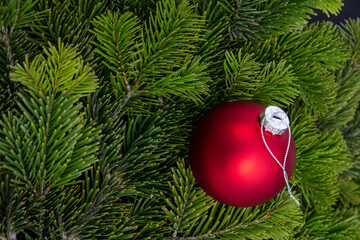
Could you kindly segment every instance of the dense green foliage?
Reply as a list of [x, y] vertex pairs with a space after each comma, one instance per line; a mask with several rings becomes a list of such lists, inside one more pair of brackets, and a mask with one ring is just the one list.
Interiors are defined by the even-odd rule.
[[[0, 6], [0, 239], [287, 239], [357, 239], [360, 235], [360, 94], [360, 19], [349, 20], [338, 26], [328, 22], [307, 24], [315, 8], [327, 14], [337, 14], [343, 5], [341, 0], [82, 0], [2, 0]], [[217, 202], [203, 192], [196, 182], [189, 167], [187, 151], [192, 131], [198, 120], [211, 109], [223, 103], [238, 100], [248, 100], [281, 107], [288, 112], [297, 151], [297, 164], [290, 183], [300, 206], [290, 199], [286, 189], [270, 201], [260, 206], [245, 208], [230, 207]]]

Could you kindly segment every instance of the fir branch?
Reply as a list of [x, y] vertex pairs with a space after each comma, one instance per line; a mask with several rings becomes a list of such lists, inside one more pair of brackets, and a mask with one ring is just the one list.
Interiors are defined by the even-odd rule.
[[263, 0], [252, 1], [246, 0], [229, 1], [225, 0], [220, 0], [222, 1], [218, 1], [229, 17], [229, 25], [228, 29], [229, 35], [231, 40], [235, 40], [239, 39], [246, 40], [255, 40], [259, 38], [264, 33], [259, 23], [261, 19], [266, 13], [266, 11], [256, 9], [257, 7]]
[[305, 221], [303, 225], [299, 227], [295, 233], [294, 237], [304, 239], [323, 238], [332, 239], [330, 238], [347, 239], [353, 239], [358, 236], [360, 223], [358, 222], [359, 217], [356, 211], [343, 209], [339, 209], [332, 212], [322, 212], [310, 211], [305, 214]]
[[228, 95], [227, 101], [228, 101], [230, 100], [235, 89], [237, 84], [238, 84], [239, 79], [240, 77], [240, 73], [238, 73], [234, 82], [233, 86], [230, 91]]
[[323, 116], [319, 119], [320, 123], [319, 127], [333, 129], [345, 126], [349, 122], [353, 119], [356, 111], [358, 107], [358, 103], [360, 99], [360, 97], [358, 93], [360, 89], [360, 66], [354, 66], [353, 64], [354, 60], [350, 60], [345, 64], [343, 69], [335, 74], [338, 85], [337, 90], [337, 96], [335, 101], [333, 105], [329, 107], [328, 112]]
[[328, 17], [332, 14], [336, 15], [340, 13], [341, 8], [343, 5], [344, 4], [342, 0], [332, 0], [330, 1], [317, 1], [311, 2], [312, 6], [311, 4], [310, 6], [323, 11]]
[[206, 83], [210, 81], [210, 79], [206, 73], [205, 70], [206, 65], [201, 63], [201, 58], [197, 56], [193, 58], [185, 58], [182, 66], [177, 70], [171, 73], [155, 82], [149, 83], [144, 87], [145, 93], [149, 95], [155, 94], [156, 96], [169, 97], [172, 95], [177, 96], [184, 98], [188, 98], [197, 103], [201, 103], [203, 99], [202, 95], [206, 95], [208, 93], [208, 89]]
[[93, 59], [93, 49], [90, 42], [93, 38], [89, 31], [90, 27], [89, 22], [95, 17], [103, 12], [105, 7], [102, 1], [83, 0], [79, 1], [67, 0], [63, 1], [55, 0], [48, 4], [43, 4], [42, 0], [36, 7], [40, 11], [46, 11], [48, 14], [40, 18], [37, 17], [37, 26], [32, 26], [29, 32], [37, 46], [40, 47], [51, 45], [56, 45], [60, 40], [67, 45], [76, 46], [78, 51], [82, 56], [85, 62], [91, 62], [92, 66], [97, 59]]
[[199, 6], [199, 15], [204, 15], [206, 20], [205, 25], [204, 39], [199, 42], [199, 46], [197, 54], [202, 56], [202, 60], [208, 64], [208, 70], [210, 74], [213, 79], [220, 77], [219, 75], [223, 70], [222, 65], [222, 61], [223, 57], [219, 57], [225, 53], [224, 46], [226, 45], [225, 41], [227, 36], [227, 32], [226, 27], [228, 23], [226, 16], [221, 9], [220, 3], [213, 1], [202, 1], [203, 4]]
[[45, 98], [49, 94], [55, 94], [59, 92], [66, 94], [70, 93], [79, 96], [94, 91], [97, 87], [96, 77], [93, 75], [92, 70], [89, 65], [84, 65], [83, 60], [79, 57], [77, 52], [72, 47], [65, 47], [63, 43], [59, 42], [58, 44], [58, 48], [51, 46], [48, 51], [45, 48], [45, 55], [39, 55], [30, 63], [27, 56], [24, 65], [17, 64], [14, 69], [16, 71], [10, 75], [13, 81], [21, 83], [26, 86], [31, 90], [40, 91]]
[[[289, 235], [291, 230], [300, 224], [299, 216], [300, 212], [296, 205], [292, 203], [285, 190], [277, 200], [277, 203], [262, 206], [261, 212], [255, 208], [249, 208], [240, 210], [233, 207], [226, 206], [219, 203], [212, 206], [210, 210], [211, 214], [202, 219], [200, 224], [197, 229], [196, 233], [201, 233], [203, 234], [194, 235], [188, 234], [191, 232], [191, 228], [185, 236], [178, 236], [174, 239], [202, 239], [211, 237], [220, 238], [229, 238], [233, 239], [241, 237], [252, 239], [263, 239], [270, 236], [285, 239], [285, 235]], [[286, 216], [290, 215], [289, 211], [295, 211], [293, 222], [284, 222], [279, 225], [279, 221], [286, 221]], [[276, 227], [266, 227], [275, 223], [276, 221], [277, 223]], [[213, 223], [214, 226], [209, 229], [206, 228]], [[218, 216], [210, 217], [214, 214], [218, 214]], [[278, 227], [278, 230], [273, 229]]]
[[[351, 171], [346, 171], [360, 155], [359, 139], [360, 113], [353, 117], [358, 104], [358, 68], [360, 49], [358, 20], [345, 23], [340, 29], [329, 23], [307, 25], [306, 21], [313, 12], [311, 8], [321, 9], [327, 13], [337, 13], [342, 5], [340, 0], [315, 1], [293, 0], [155, 0], [116, 0], [110, 3], [104, 0], [28, 1], [6, 0], [0, 3], [0, 109], [6, 111], [0, 121], [0, 239], [24, 239], [43, 238], [66, 239], [189, 239], [210, 238], [233, 239], [285, 239], [289, 238], [312, 239], [316, 238], [351, 239], [359, 234], [358, 196], [359, 183], [358, 162]], [[297, 163], [292, 180], [302, 202], [302, 211], [289, 199], [286, 190], [264, 205], [249, 208], [235, 208], [216, 203], [198, 187], [185, 160], [177, 161], [186, 155], [190, 133], [198, 119], [211, 108], [227, 100], [249, 100], [288, 108], [297, 149]], [[12, 82], [23, 85], [16, 98], [11, 88]], [[102, 76], [99, 90], [95, 75]]]
[[184, 200], [183, 205], [182, 203], [182, 208], [179, 215], [178, 220], [178, 222], [176, 223], [172, 237], [173, 238], [177, 238], [178, 231], [180, 227], [182, 220], [182, 219], [184, 216], [185, 210], [187, 206], [187, 204], [190, 194], [190, 192], [188, 192], [185, 197]]
[[[246, 55], [244, 56], [243, 57], [240, 50], [238, 53], [238, 60], [233, 53], [227, 52], [225, 54], [226, 57], [226, 61], [224, 61], [224, 68], [227, 76], [225, 81], [226, 81], [227, 88], [230, 88], [228, 96], [228, 101], [230, 100], [235, 89], [238, 83], [240, 77], [241, 75], [241, 82], [246, 81], [244, 80], [250, 76], [248, 76], [251, 69], [251, 72], [256, 74], [257, 69], [260, 67], [260, 64], [256, 64], [256, 62], [255, 61], [251, 59], [251, 55], [244, 54]], [[235, 66], [233, 65], [238, 64]]]
[[[34, 193], [34, 202], [40, 212], [33, 217], [37, 222], [37, 234], [41, 237], [48, 236], [51, 215], [48, 215], [48, 197], [61, 185], [73, 185], [77, 183], [76, 179], [96, 161], [94, 154], [97, 150], [97, 142], [95, 138], [99, 131], [94, 128], [86, 125], [79, 111], [81, 105], [75, 103], [79, 97], [76, 93], [82, 93], [83, 89], [78, 89], [79, 83], [88, 80], [89, 72], [82, 70], [81, 59], [66, 58], [66, 53], [75, 53], [70, 49], [62, 49], [65, 57], [59, 57], [58, 52], [53, 51], [48, 65], [44, 65], [44, 61], [40, 61], [42, 57], [38, 56], [32, 64], [26, 63], [24, 67], [18, 67], [12, 76], [14, 80], [25, 83], [29, 88], [28, 94], [19, 94], [21, 101], [17, 104], [22, 113], [15, 112], [16, 117], [11, 113], [1, 121], [0, 125], [5, 127], [0, 130], [0, 134], [7, 136], [8, 141], [0, 141], [0, 155], [9, 157], [4, 159], [0, 158], [2, 169], [11, 169], [16, 178], [11, 181], [14, 186], [25, 191]], [[67, 87], [76, 94], [69, 94], [65, 91], [58, 91], [53, 96], [50, 81], [54, 84], [56, 89], [63, 87], [62, 80], [69, 72], [69, 68], [63, 68], [66, 64], [70, 65], [70, 75], [72, 65], [79, 66], [79, 71], [74, 73], [74, 82]]]
[[14, 240], [18, 239], [16, 237], [17, 235], [14, 231], [13, 233], [14, 227], [12, 220], [12, 216], [11, 215], [13, 214], [12, 210], [14, 206], [14, 202], [11, 202], [9, 206], [8, 205], [7, 222], [6, 224], [8, 228], [8, 232], [7, 234], [11, 240]]
[[127, 82], [127, 78], [122, 56], [119, 44], [118, 35], [115, 23], [115, 18], [114, 21], [114, 30], [116, 42], [117, 50], [119, 58], [120, 63], [120, 67], [122, 72], [124, 75], [124, 81], [127, 89], [130, 93], [130, 86], [128, 80]]
[[321, 114], [326, 113], [328, 108], [333, 104], [336, 98], [336, 84], [335, 79], [331, 71], [341, 68], [344, 62], [348, 59], [349, 55], [345, 45], [339, 35], [338, 29], [332, 23], [316, 23], [304, 28], [301, 30], [283, 35], [276, 39], [267, 40], [263, 43], [248, 43], [241, 49], [245, 53], [252, 53], [257, 61], [264, 63], [271, 61], [275, 61], [286, 60], [287, 64], [291, 65], [292, 71], [295, 78], [294, 82], [298, 87], [300, 98], [306, 103], [305, 107], [309, 110]]
[[[15, 63], [14, 60], [12, 50], [10, 43], [10, 37], [7, 33], [3, 25], [1, 27], [1, 32], [0, 43], [1, 41], [4, 45], [7, 51], [8, 59], [7, 59], [10, 65], [11, 66], [10, 71], [12, 72], [15, 70], [12, 67], [13, 67]], [[12, 28], [10, 32], [10, 36], [12, 34], [13, 28]]]
[[[183, 160], [177, 163], [178, 169], [172, 168], [173, 180], [176, 186], [169, 182], [169, 187], [173, 195], [174, 203], [169, 199], [165, 198], [165, 201], [169, 208], [169, 209], [164, 206], [162, 208], [169, 220], [173, 230], [172, 235], [173, 238], [179, 238], [178, 235], [181, 229], [182, 233], [186, 227], [192, 228], [191, 223], [197, 222], [200, 218], [204, 216], [206, 212], [210, 207], [213, 203], [211, 199], [204, 192], [194, 189], [194, 179], [189, 169], [185, 167]], [[195, 215], [195, 209], [198, 212]]]
[[313, 118], [298, 106], [295, 106], [289, 115], [291, 124], [292, 131], [297, 149], [297, 166], [294, 171], [294, 176], [297, 181], [297, 186], [301, 189], [302, 197], [308, 206], [318, 211], [327, 210], [334, 204], [339, 195], [338, 178], [338, 174], [352, 166], [350, 154], [341, 134], [338, 130], [332, 131], [319, 132]]
[[163, 181], [160, 172], [163, 167], [166, 168], [166, 166], [159, 165], [164, 162], [170, 154], [169, 150], [174, 146], [169, 140], [171, 139], [167, 133], [167, 129], [173, 129], [172, 125], [167, 125], [165, 115], [166, 117], [166, 112], [162, 110], [157, 110], [153, 115], [147, 116], [137, 116], [130, 119], [120, 133], [123, 136], [121, 148], [122, 158], [122, 163], [130, 163], [125, 168], [130, 170], [125, 171], [124, 179], [131, 179], [132, 184], [136, 185], [143, 190], [152, 192], [151, 188], [146, 186], [142, 189], [141, 186], [149, 183], [157, 185], [157, 181]]
[[115, 73], [121, 73], [127, 91], [130, 91], [131, 82], [137, 73], [134, 68], [139, 54], [141, 50], [142, 44], [140, 41], [142, 33], [141, 30], [141, 26], [138, 18], [131, 13], [123, 13], [125, 14], [107, 12], [109, 13], [98, 17], [92, 22], [96, 27], [92, 32], [96, 35], [97, 41], [93, 43], [97, 46], [96, 52], [101, 56], [103, 60], [101, 64], [110, 70]]
[[[226, 76], [225, 81], [229, 93], [228, 96], [228, 100], [233, 96], [234, 90], [238, 87], [239, 91], [238, 95], [248, 96], [252, 95], [248, 92], [250, 92], [258, 87], [260, 83], [254, 76], [256, 76], [260, 70], [261, 64], [255, 61], [250, 54], [242, 54], [241, 50], [237, 53], [237, 57], [233, 52], [226, 52], [225, 55], [226, 59], [224, 62], [224, 68]], [[237, 86], [239, 82], [240, 78], [240, 84], [244, 86]]]
[[117, 118], [119, 114], [123, 112], [125, 107], [127, 104], [131, 99], [132, 98], [140, 94], [141, 92], [138, 90], [134, 88], [130, 88], [131, 87], [129, 85], [129, 90], [126, 95], [126, 97], [120, 100], [119, 101], [120, 104], [116, 104], [115, 106], [115, 110], [111, 117], [112, 121], [113, 120]]
[[[125, 187], [126, 186], [121, 186], [107, 193], [103, 193], [96, 195], [89, 208], [83, 213], [83, 217], [79, 220], [78, 225], [81, 226], [86, 226], [86, 223], [89, 222], [93, 221], [94, 216], [101, 211], [100, 206], [104, 205], [104, 203], [106, 203], [108, 198], [116, 191], [118, 191]], [[74, 234], [74, 235], [76, 238], [78, 234]]]
[[[236, 56], [231, 52], [225, 52], [226, 59], [224, 62], [224, 68], [226, 76], [225, 80], [226, 86], [229, 92], [228, 101], [232, 98], [238, 100], [250, 100], [269, 105], [280, 105], [285, 106], [291, 104], [298, 94], [297, 86], [294, 82], [296, 79], [289, 66], [286, 67], [286, 61], [275, 62], [271, 62], [264, 65], [255, 61], [252, 55], [248, 54], [242, 54], [241, 49]], [[275, 95], [277, 99], [273, 99]]]
[[[122, 174], [120, 169], [110, 171], [106, 171], [105, 175], [100, 176], [100, 166], [95, 171], [93, 169], [86, 173], [81, 191], [70, 189], [67, 190], [70, 196], [66, 196], [64, 192], [62, 194], [64, 199], [56, 200], [61, 207], [56, 217], [61, 219], [66, 224], [58, 225], [61, 229], [62, 235], [71, 236], [76, 239], [81, 239], [88, 236], [95, 237], [110, 237], [121, 236], [125, 232], [134, 229], [131, 227], [127, 228], [121, 227], [117, 223], [124, 221], [127, 213], [125, 206], [128, 204], [120, 204], [117, 199], [131, 195], [136, 195], [134, 189], [123, 181]], [[106, 232], [98, 228], [102, 225], [106, 226]], [[95, 177], [98, 181], [91, 182], [90, 176]], [[68, 214], [69, 210], [73, 212], [73, 216]], [[120, 218], [114, 221], [112, 218]], [[71, 199], [65, 199], [71, 197]], [[55, 195], [51, 197], [56, 197]]]
[[[193, 186], [194, 179], [188, 168], [184, 166], [183, 161], [180, 161], [177, 168], [172, 168], [173, 178], [173, 183], [169, 183], [172, 201], [165, 197], [165, 201], [168, 207], [162, 207], [167, 217], [172, 230], [172, 238], [177, 239], [201, 239], [209, 237], [228, 238], [234, 239], [240, 237], [245, 237], [251, 239], [262, 239], [272, 236], [276, 236], [282, 239], [289, 234], [292, 229], [300, 224], [300, 211], [297, 205], [290, 200], [287, 191], [283, 191], [274, 202], [262, 206], [260, 211], [259, 207], [251, 208], [236, 208], [213, 202], [206, 194]], [[291, 215], [294, 217], [291, 222], [287, 222], [287, 216]], [[264, 226], [272, 226], [268, 228]], [[277, 224], [275, 228], [275, 221]]]
[[[12, 135], [11, 131], [7, 130], [9, 126], [4, 123], [7, 122], [11, 122], [18, 121], [18, 119], [13, 117], [12, 115], [7, 115], [9, 116], [3, 116], [3, 121], [0, 121], [0, 125], [4, 128], [0, 129], [0, 134], [5, 137], [10, 135], [11, 137], [12, 138], [7, 137], [7, 143], [5, 144], [0, 142], [0, 153], [1, 155], [11, 159], [15, 157], [16, 156], [22, 156], [22, 150], [17, 148], [15, 143], [14, 145], [14, 142], [16, 142], [16, 136], [12, 136]], [[26, 163], [22, 157], [19, 159], [20, 164], [18, 164], [15, 166], [9, 166], [5, 164], [1, 167], [4, 169], [7, 169], [17, 175], [24, 181], [24, 185], [28, 187], [31, 191], [35, 193], [36, 189], [31, 179], [30, 178], [29, 169], [26, 169]], [[9, 150], [12, 148], [16, 148], [9, 152]], [[4, 160], [0, 158], [0, 161], [6, 161]]]
[[153, 55], [147, 63], [147, 64], [143, 66], [142, 70], [139, 75], [139, 78], [136, 80], [135, 85], [137, 85], [140, 83], [142, 76], [143, 73], [147, 72], [150, 67], [154, 64], [159, 57], [162, 50], [169, 44], [169, 40], [174, 37], [173, 36], [179, 28], [178, 25], [183, 21], [182, 17], [183, 18], [184, 11], [181, 11], [178, 19], [176, 19], [176, 20], [173, 27], [169, 33], [168, 31], [168, 33], [163, 42], [165, 42], [157, 48], [154, 49]]
[[[360, 140], [359, 142], [360, 132], [360, 115], [358, 109], [355, 114], [354, 119], [346, 126], [341, 129], [343, 133], [345, 139], [350, 150], [352, 155], [353, 155], [355, 160], [357, 163], [354, 167], [359, 164], [360, 149], [359, 146]], [[357, 168], [353, 169], [356, 173], [358, 167]], [[358, 173], [354, 174], [358, 176]]]
[[15, 236], [20, 239], [22, 234], [23, 233], [28, 230], [34, 230], [34, 223], [31, 219], [31, 215], [32, 211], [35, 206], [30, 204], [34, 200], [32, 197], [33, 195], [21, 190], [9, 186], [11, 182], [14, 177], [10, 174], [0, 174], [0, 220], [0, 228], [1, 236], [7, 237], [10, 240], [11, 236]]
[[[203, 29], [204, 23], [202, 19], [193, 13], [193, 7], [188, 5], [187, 1], [181, 1], [180, 4], [176, 4], [173, 0], [162, 1], [157, 4], [155, 16], [150, 15], [149, 24], [145, 26], [145, 32], [146, 34], [143, 39], [144, 45], [144, 50], [141, 54], [143, 61], [138, 64], [139, 76], [136, 82], [140, 82], [143, 78], [154, 79], [161, 77], [164, 73], [168, 73], [170, 69], [176, 69], [181, 66], [186, 56], [195, 50], [197, 42], [201, 40], [197, 34]], [[164, 30], [160, 25], [166, 25], [167, 26]], [[165, 58], [169, 59], [165, 62]]]
[[239, 228], [244, 228], [248, 227], [249, 224], [241, 224], [236, 226], [221, 230], [211, 233], [196, 236], [182, 237], [173, 237], [176, 239], [196, 239], [194, 240], [199, 239], [210, 238], [217, 237], [219, 235], [224, 234], [222, 233], [232, 232]]
[[[16, 47], [11, 45], [14, 43], [10, 40], [14, 37], [16, 30], [22, 28], [31, 26], [36, 23], [36, 19], [40, 19], [45, 16], [46, 11], [35, 12], [33, 9], [34, 5], [39, 1], [37, 0], [30, 0], [25, 2], [18, 0], [7, 0], [0, 4], [0, 7], [2, 12], [0, 16], [0, 25], [1, 27], [0, 42], [3, 43], [6, 49], [8, 63], [10, 67], [10, 73], [13, 73], [15, 71], [13, 67], [14, 67], [18, 59], [15, 55], [14, 49]], [[14, 81], [14, 89], [16, 89], [16, 84]]]
[[36, 87], [38, 91], [42, 94], [44, 98], [47, 98], [47, 96], [43, 90], [37, 82], [29, 71], [26, 71], [26, 73], [32, 82]]
[[353, 64], [354, 69], [355, 68], [359, 66], [359, 62], [360, 42], [360, 18], [355, 19], [357, 20], [348, 19], [350, 20], [345, 20], [345, 22], [341, 24], [341, 26], [340, 30], [344, 39], [345, 39], [350, 46]]

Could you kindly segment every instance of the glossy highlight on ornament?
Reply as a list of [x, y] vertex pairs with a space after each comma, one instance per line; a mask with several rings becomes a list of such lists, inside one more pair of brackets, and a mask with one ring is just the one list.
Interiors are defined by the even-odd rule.
[[[278, 164], [273, 158], [267, 149], [263, 141], [261, 133], [261, 125], [259, 122], [259, 117], [267, 107], [258, 103], [246, 101], [234, 102], [226, 103], [212, 110], [202, 118], [194, 130], [190, 145], [189, 154], [191, 168], [196, 180], [204, 191], [216, 200], [227, 205], [241, 207], [246, 207], [258, 205], [266, 202], [277, 195], [286, 185], [282, 168]], [[276, 158], [283, 164], [287, 148], [289, 135], [289, 131], [285, 130], [282, 134], [274, 135], [268, 131], [264, 131], [264, 136], [269, 147]], [[289, 149], [285, 169], [288, 177], [290, 178], [295, 166], [296, 152], [293, 138], [291, 136]]]

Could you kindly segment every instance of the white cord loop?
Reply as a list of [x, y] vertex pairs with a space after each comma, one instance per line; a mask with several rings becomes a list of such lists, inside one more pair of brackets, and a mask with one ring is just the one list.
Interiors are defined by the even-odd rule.
[[[261, 133], [263, 141], [267, 149], [271, 155], [275, 160], [281, 168], [283, 170], [283, 174], [287, 187], [290, 197], [299, 205], [300, 205], [299, 201], [293, 196], [289, 183], [288, 175], [287, 174], [285, 168], [291, 140], [291, 130], [288, 118], [285, 112], [279, 108], [274, 106], [270, 106], [266, 108], [263, 118], [261, 122]], [[272, 132], [275, 136], [284, 133], [284, 128], [289, 130], [289, 134], [287, 148], [285, 156], [283, 166], [279, 161], [272, 152], [269, 147], [265, 139], [263, 129], [265, 124], [265, 130]]]

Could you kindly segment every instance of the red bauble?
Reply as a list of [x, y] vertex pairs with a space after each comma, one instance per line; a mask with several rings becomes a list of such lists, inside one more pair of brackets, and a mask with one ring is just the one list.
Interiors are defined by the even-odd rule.
[[[264, 111], [266, 107], [257, 103], [245, 101], [227, 103], [215, 108], [201, 119], [193, 133], [191, 141], [189, 155], [191, 168], [196, 180], [204, 191], [216, 200], [222, 203], [233, 206], [242, 207], [246, 207], [258, 205], [266, 202], [277, 195], [286, 185], [282, 169], [270, 154], [265, 145], [261, 133], [261, 125], [259, 122], [259, 115]], [[264, 136], [269, 147], [278, 160], [283, 165], [288, 143], [289, 133], [289, 129], [281, 135], [274, 135], [270, 132], [264, 131]], [[291, 135], [291, 141], [285, 168], [289, 179], [293, 171], [295, 165], [296, 153], [294, 141]]]

